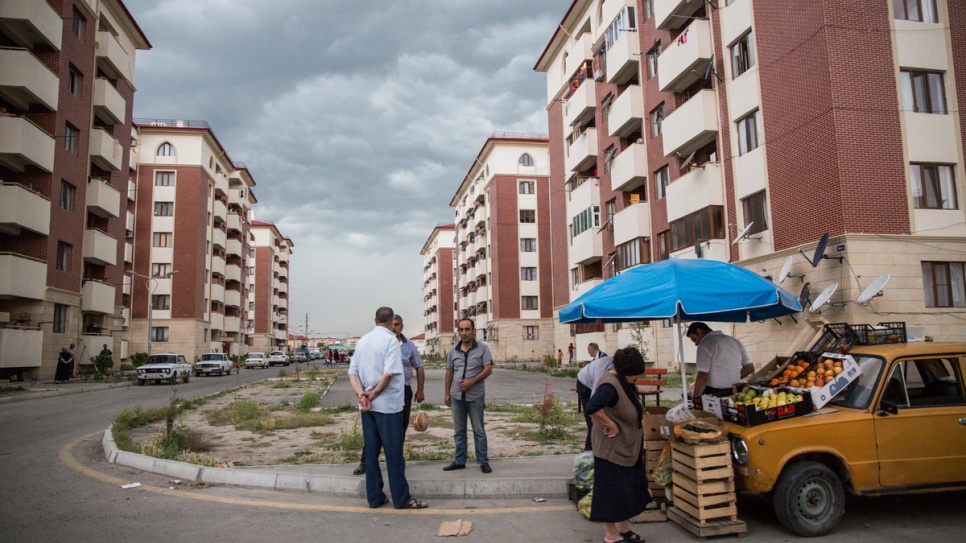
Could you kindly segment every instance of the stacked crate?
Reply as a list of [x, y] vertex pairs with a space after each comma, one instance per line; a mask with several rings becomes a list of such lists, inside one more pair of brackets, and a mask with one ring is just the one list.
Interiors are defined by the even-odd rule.
[[707, 445], [691, 445], [681, 442], [672, 442], [673, 486], [673, 507], [668, 508], [668, 520], [698, 537], [733, 534], [743, 535], [747, 530], [745, 523], [737, 518], [736, 492], [729, 442]]
[[663, 522], [667, 520], [666, 508], [669, 498], [664, 487], [653, 480], [653, 472], [657, 468], [661, 454], [668, 442], [667, 440], [650, 438], [643, 441], [644, 452], [645, 470], [648, 482], [648, 489], [654, 502], [659, 505], [659, 509], [647, 510], [629, 520], [634, 523]]

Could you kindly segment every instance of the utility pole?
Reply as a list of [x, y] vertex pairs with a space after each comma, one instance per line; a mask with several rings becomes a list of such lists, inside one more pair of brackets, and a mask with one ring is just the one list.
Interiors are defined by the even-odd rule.
[[304, 327], [305, 333], [305, 345], [309, 347], [309, 337], [308, 339], [309, 328], [308, 323], [309, 317], [308, 313], [306, 313], [305, 318], [305, 329]]

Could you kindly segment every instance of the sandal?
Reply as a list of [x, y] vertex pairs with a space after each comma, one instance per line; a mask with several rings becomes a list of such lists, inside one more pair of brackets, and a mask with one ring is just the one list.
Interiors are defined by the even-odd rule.
[[644, 543], [645, 540], [640, 536], [634, 532], [630, 530], [626, 532], [620, 533], [624, 541], [628, 541], [638, 543]]
[[414, 498], [413, 498], [408, 502], [399, 507], [401, 509], [423, 509], [428, 507], [428, 504]]

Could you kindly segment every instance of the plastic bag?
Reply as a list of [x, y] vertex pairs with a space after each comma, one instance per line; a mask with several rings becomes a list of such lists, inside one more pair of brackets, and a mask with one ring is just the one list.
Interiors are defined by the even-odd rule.
[[594, 459], [592, 451], [584, 451], [575, 455], [573, 464], [575, 481], [575, 486], [582, 491], [591, 489], [593, 485], [594, 473]]
[[674, 472], [672, 462], [672, 448], [669, 442], [664, 448], [652, 476], [655, 482], [665, 487], [668, 487], [672, 485], [672, 478]]
[[665, 417], [670, 423], [675, 424], [696, 419], [696, 417], [690, 409], [687, 401], [670, 409], [665, 415]]
[[579, 501], [577, 505], [578, 509], [586, 518], [590, 519], [591, 508], [593, 496], [593, 491], [591, 491]]

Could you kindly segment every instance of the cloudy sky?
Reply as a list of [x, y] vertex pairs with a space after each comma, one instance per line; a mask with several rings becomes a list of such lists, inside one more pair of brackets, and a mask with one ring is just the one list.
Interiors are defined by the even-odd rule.
[[392, 0], [357, 2], [326, 0], [123, 0], [154, 48], [137, 54], [135, 117], [207, 120], [233, 160], [245, 162], [256, 181], [256, 219], [275, 223], [295, 244], [291, 275], [290, 331], [301, 333], [307, 312], [310, 332], [318, 334], [363, 334], [371, 328], [375, 308], [388, 304], [406, 318], [406, 331], [413, 335], [422, 332], [422, 261], [419, 251], [435, 225], [453, 221], [449, 201], [486, 139], [494, 131], [546, 133], [545, 77], [531, 70], [569, 6], [570, 0]]

